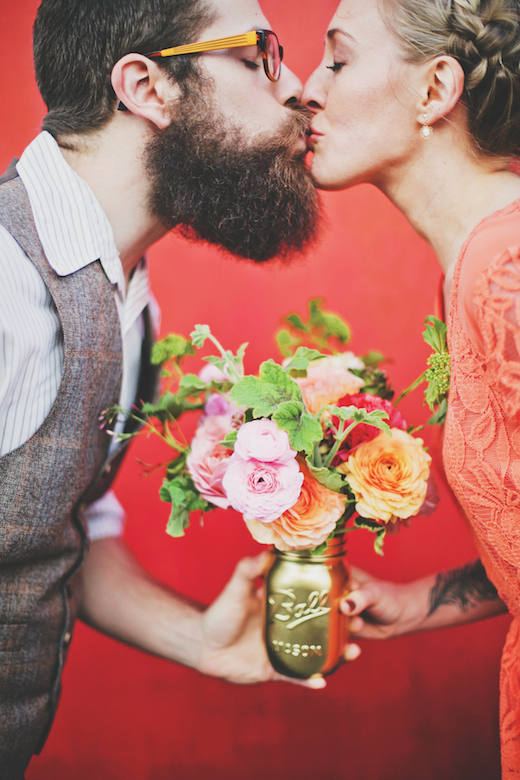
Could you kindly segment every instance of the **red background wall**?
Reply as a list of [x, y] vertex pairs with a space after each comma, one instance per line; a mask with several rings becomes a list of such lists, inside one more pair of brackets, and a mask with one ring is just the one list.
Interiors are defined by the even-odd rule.
[[[259, 779], [391, 780], [494, 780], [499, 777], [498, 728], [498, 660], [509, 620], [505, 617], [479, 624], [381, 643], [363, 643], [363, 657], [335, 673], [325, 690], [314, 694], [282, 683], [238, 688], [128, 648], [78, 624], [64, 678], [63, 696], [52, 734], [41, 756], [34, 759], [27, 773], [28, 780], [146, 780]], [[222, 341], [233, 348], [248, 339], [247, 370], [254, 371], [261, 360], [278, 356], [272, 336], [282, 316], [294, 310], [302, 312], [309, 297], [321, 296], [354, 327], [353, 349], [360, 353], [375, 347], [393, 359], [389, 369], [395, 388], [403, 389], [423, 370], [427, 349], [421, 340], [421, 324], [431, 308], [440, 273], [433, 254], [386, 199], [370, 186], [324, 196], [327, 226], [319, 246], [290, 268], [259, 268], [221, 256], [217, 251], [168, 236], [151, 249], [152, 284], [163, 311], [163, 332], [189, 333], [195, 322], [208, 322]], [[205, 528], [192, 527], [183, 540], [173, 540], [163, 533], [169, 508], [156, 497], [160, 476], [144, 478], [135, 457], [153, 464], [163, 455], [151, 441], [137, 440], [115, 487], [128, 512], [127, 541], [144, 565], [172, 586], [206, 602], [213, 599], [229, 577], [238, 558], [259, 551], [238, 514], [219, 510], [208, 517]], [[351, 539], [350, 560], [380, 576], [403, 581], [465, 562], [475, 556], [473, 544], [450, 495], [438, 477], [442, 502], [433, 518], [415, 521], [412, 529], [387, 540], [385, 558], [374, 555], [368, 533]], [[0, 0], [0, 165], [4, 167], [37, 133], [44, 110], [33, 79], [30, 36], [38, 0]], [[265, 0], [262, 7], [285, 45], [287, 64], [305, 79], [321, 58], [323, 34], [337, 0]], [[408, 420], [418, 423], [428, 417], [419, 393], [402, 404]], [[426, 435], [435, 450], [431, 430]]]

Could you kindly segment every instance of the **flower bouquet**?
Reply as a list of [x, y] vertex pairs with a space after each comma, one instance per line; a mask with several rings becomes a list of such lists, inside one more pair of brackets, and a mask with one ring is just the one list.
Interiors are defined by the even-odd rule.
[[[274, 546], [272, 566], [266, 576], [266, 646], [272, 665], [283, 674], [304, 678], [333, 671], [340, 662], [344, 637], [338, 602], [348, 589], [348, 574], [343, 562], [345, 533], [362, 527], [374, 533], [375, 551], [382, 554], [384, 535], [417, 515], [430, 513], [435, 506], [429, 499], [430, 456], [391, 403], [393, 392], [379, 366], [383, 358], [376, 352], [361, 358], [344, 349], [350, 338], [349, 326], [338, 316], [323, 310], [320, 299], [310, 301], [307, 321], [293, 313], [276, 337], [284, 358], [281, 364], [269, 359], [261, 364], [258, 375], [244, 375], [243, 360], [247, 344], [242, 345], [235, 354], [223, 348], [207, 325], [196, 325], [189, 339], [173, 334], [154, 345], [151, 362], [164, 365], [169, 385], [156, 404], [145, 404], [135, 415], [176, 452], [168, 464], [160, 498], [172, 505], [167, 530], [174, 537], [183, 536], [192, 512], [231, 507], [242, 514], [249, 531], [257, 542]], [[182, 372], [182, 362], [207, 342], [213, 343], [217, 353], [203, 358], [207, 365], [196, 375]], [[176, 420], [187, 411], [203, 412], [191, 443], [183, 441]], [[104, 418], [108, 423], [122, 410], [114, 408]]]

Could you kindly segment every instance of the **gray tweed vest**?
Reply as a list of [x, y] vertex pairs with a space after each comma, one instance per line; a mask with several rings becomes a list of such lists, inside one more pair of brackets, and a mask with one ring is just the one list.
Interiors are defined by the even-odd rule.
[[[98, 260], [67, 277], [59, 277], [48, 264], [34, 224], [27, 194], [13, 162], [0, 181], [0, 223], [8, 230], [34, 264], [50, 292], [60, 318], [64, 343], [64, 369], [57, 397], [43, 424], [24, 445], [0, 459], [0, 779], [15, 780], [22, 776], [31, 756], [42, 749], [58, 702], [61, 675], [81, 595], [81, 566], [88, 551], [88, 538], [81, 508], [105, 493], [122, 459], [122, 450], [108, 461], [110, 438], [99, 427], [99, 414], [119, 400], [122, 368], [122, 342], [113, 289]], [[143, 368], [137, 397], [148, 400], [153, 395], [156, 376]], [[150, 342], [149, 318], [145, 342]]]

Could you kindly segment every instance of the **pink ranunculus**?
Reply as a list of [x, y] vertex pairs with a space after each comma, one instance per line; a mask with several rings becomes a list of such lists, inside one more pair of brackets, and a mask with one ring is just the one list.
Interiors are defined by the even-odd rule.
[[297, 453], [291, 448], [287, 432], [280, 430], [275, 422], [267, 418], [263, 418], [245, 423], [240, 427], [234, 449], [235, 453], [246, 461], [252, 459], [264, 462], [287, 462], [293, 460]]
[[218, 382], [222, 382], [229, 381], [228, 377], [216, 366], [210, 363], [206, 363], [199, 373], [198, 378], [205, 383], [209, 384], [213, 381]]
[[243, 412], [230, 401], [227, 396], [219, 393], [211, 393], [208, 397], [205, 405], [203, 417], [205, 418], [211, 416], [227, 416], [232, 417], [237, 415], [243, 418]]
[[221, 508], [228, 508], [230, 503], [223, 485], [223, 480], [233, 451], [219, 444], [231, 430], [231, 417], [227, 415], [217, 415], [202, 418], [191, 444], [191, 451], [187, 458], [187, 467], [195, 485], [204, 499]]
[[[365, 409], [369, 412], [375, 410], [383, 410], [390, 416], [386, 421], [390, 428], [398, 428], [406, 431], [407, 425], [400, 412], [396, 410], [390, 402], [375, 395], [367, 393], [359, 393], [352, 395], [344, 395], [337, 403], [337, 407], [352, 406]], [[351, 432], [343, 443], [334, 461], [335, 466], [347, 460], [354, 450], [363, 443], [371, 440], [378, 436], [380, 429], [361, 422]], [[339, 420], [333, 417], [336, 426]], [[350, 421], [346, 421], [345, 428], [349, 425]]]
[[337, 522], [345, 510], [345, 497], [322, 486], [311, 474], [305, 461], [299, 456], [300, 468], [304, 476], [304, 480], [298, 501], [272, 523], [262, 523], [250, 518], [244, 519], [254, 539], [262, 543], [274, 544], [277, 549], [283, 551], [312, 549], [323, 543], [334, 529]]
[[284, 512], [295, 504], [299, 497], [304, 477], [295, 458], [287, 462], [264, 462], [252, 459], [244, 460], [235, 451], [229, 459], [227, 469], [222, 482], [224, 490], [233, 509], [242, 513], [245, 519], [252, 518], [265, 523], [272, 522]]

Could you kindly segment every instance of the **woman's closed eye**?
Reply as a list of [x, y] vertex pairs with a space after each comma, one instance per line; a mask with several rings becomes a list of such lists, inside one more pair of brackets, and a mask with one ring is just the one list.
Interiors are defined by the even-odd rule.
[[342, 62], [335, 62], [330, 66], [326, 66], [326, 68], [334, 72], [340, 71], [342, 67], [343, 68], [346, 63]]

